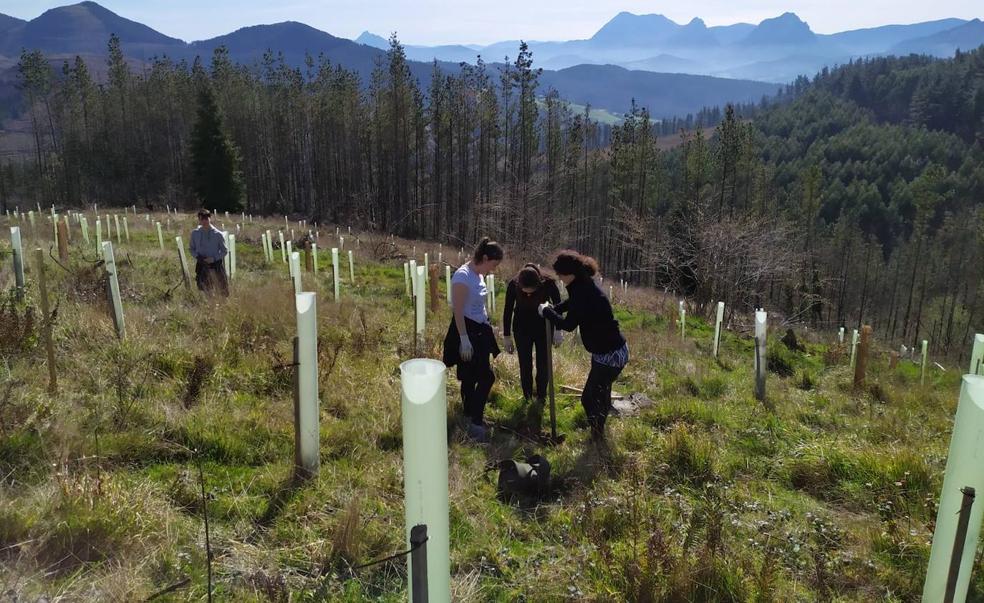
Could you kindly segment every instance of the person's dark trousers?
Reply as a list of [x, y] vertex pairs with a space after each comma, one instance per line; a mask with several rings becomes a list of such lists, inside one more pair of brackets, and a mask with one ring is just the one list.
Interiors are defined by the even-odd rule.
[[541, 400], [546, 397], [549, 380], [548, 356], [546, 347], [549, 343], [546, 338], [545, 325], [541, 324], [542, 328], [536, 334], [528, 329], [514, 330], [513, 334], [520, 371], [521, 385], [524, 397], [528, 399], [533, 398], [533, 360], [534, 348], [536, 357], [536, 398]]
[[592, 361], [591, 368], [581, 398], [582, 403], [591, 431], [592, 438], [597, 439], [603, 438], [605, 424], [611, 405], [611, 399], [612, 385], [621, 372], [623, 368], [612, 367]]
[[464, 413], [475, 425], [482, 425], [484, 418], [484, 409], [495, 380], [495, 376], [491, 366], [491, 353], [479, 353], [477, 349], [470, 362], [460, 362], [458, 369], [458, 376], [461, 382], [461, 389]]
[[228, 286], [224, 266], [222, 261], [216, 261], [211, 264], [199, 259], [196, 263], [196, 283], [199, 290], [208, 294], [217, 289], [223, 296], [228, 296]]

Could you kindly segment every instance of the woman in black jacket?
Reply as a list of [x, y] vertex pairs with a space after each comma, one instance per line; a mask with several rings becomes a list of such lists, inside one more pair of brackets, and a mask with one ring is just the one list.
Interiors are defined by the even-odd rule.
[[[545, 400], [549, 379], [548, 356], [546, 346], [550, 344], [547, 339], [545, 319], [538, 314], [539, 305], [546, 302], [559, 304], [561, 300], [556, 281], [543, 276], [535, 264], [527, 264], [507, 285], [503, 317], [504, 337], [504, 348], [507, 353], [517, 352], [519, 364], [522, 390], [525, 400], [533, 400], [534, 390], [533, 363], [534, 346], [536, 351], [536, 384], [535, 393], [538, 403]], [[558, 346], [562, 341], [562, 332], [557, 330], [552, 343]]]
[[555, 307], [545, 302], [538, 307], [540, 315], [550, 320], [556, 328], [569, 331], [579, 328], [581, 340], [586, 350], [592, 354], [591, 367], [581, 398], [591, 431], [592, 440], [604, 440], [604, 427], [611, 405], [611, 386], [629, 360], [628, 346], [620, 331], [618, 322], [614, 317], [610, 301], [593, 279], [598, 271], [597, 262], [592, 258], [570, 250], [559, 253], [552, 267], [567, 289], [568, 299]]

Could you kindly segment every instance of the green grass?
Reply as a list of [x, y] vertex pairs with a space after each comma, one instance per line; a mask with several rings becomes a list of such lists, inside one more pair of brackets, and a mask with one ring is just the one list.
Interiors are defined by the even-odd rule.
[[[332, 302], [330, 241], [319, 247], [319, 278], [304, 274], [305, 287], [318, 293], [322, 473], [304, 484], [292, 481], [293, 419], [290, 362], [295, 323], [287, 268], [279, 259], [267, 266], [259, 245], [259, 222], [239, 234], [239, 278], [228, 301], [207, 301], [183, 290], [172, 242], [163, 252], [143, 219], [130, 216], [132, 242], [118, 247], [128, 338], [118, 343], [107, 315], [99, 269], [90, 270], [93, 244], [82, 251], [77, 228], [68, 272], [50, 266], [60, 392], [48, 395], [43, 347], [36, 326], [24, 322], [38, 295], [30, 263], [26, 298], [4, 313], [4, 362], [0, 404], [0, 583], [23, 599], [138, 600], [187, 579], [166, 601], [202, 600], [207, 591], [203, 521], [208, 508], [217, 598], [240, 601], [406, 601], [405, 562], [397, 560], [359, 570], [354, 567], [404, 549], [399, 363], [413, 356], [412, 311], [404, 295], [402, 259], [379, 260], [371, 255], [383, 238], [364, 235], [356, 255], [357, 284], [350, 283], [344, 254], [341, 303]], [[710, 356], [713, 326], [699, 316], [687, 316], [687, 339], [680, 339], [674, 300], [649, 292], [616, 293], [616, 314], [630, 343], [632, 360], [615, 386], [616, 392], [643, 392], [656, 403], [636, 416], [611, 419], [607, 447], [590, 444], [578, 396], [557, 396], [557, 420], [564, 442], [550, 447], [528, 436], [549, 427], [549, 410], [522, 400], [516, 357], [500, 355], [488, 418], [496, 427], [490, 446], [474, 446], [462, 436], [459, 395], [452, 375], [448, 393], [452, 559], [452, 588], [456, 601], [643, 601], [916, 600], [920, 595], [959, 383], [958, 370], [931, 370], [921, 386], [918, 366], [904, 361], [892, 372], [880, 356], [869, 363], [868, 387], [855, 392], [846, 358], [828, 350], [824, 338], [805, 340], [806, 351], [795, 352], [770, 339], [767, 392], [775, 413], [753, 398], [751, 338], [725, 331], [718, 360]], [[499, 501], [488, 464], [537, 452], [551, 461], [555, 489], [537, 505]], [[555, 352], [556, 384], [581, 386], [589, 357], [571, 337]], [[438, 358], [450, 315], [444, 302], [430, 319], [422, 354]], [[396, 240], [397, 251], [409, 253], [412, 245], [437, 257], [437, 245]], [[984, 597], [984, 575], [976, 573], [971, 597]], [[499, 270], [499, 305], [512, 267]], [[6, 261], [0, 283], [12, 281]], [[276, 234], [281, 221], [261, 225]], [[27, 228], [27, 250], [36, 246]]]

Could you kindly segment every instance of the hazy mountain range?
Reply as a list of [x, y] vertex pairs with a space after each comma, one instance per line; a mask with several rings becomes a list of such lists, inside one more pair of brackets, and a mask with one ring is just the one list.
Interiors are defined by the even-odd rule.
[[[968, 50], [984, 44], [984, 24], [979, 20], [945, 19], [907, 25], [889, 25], [825, 35], [816, 33], [794, 13], [786, 13], [755, 25], [746, 23], [709, 27], [699, 17], [681, 25], [659, 14], [638, 15], [623, 11], [603, 26], [590, 39], [546, 42], [529, 42], [538, 65], [556, 69], [585, 64], [613, 64], [633, 69], [751, 79], [785, 83], [800, 75], [811, 75], [825, 66], [845, 63], [854, 58], [877, 55], [918, 53], [943, 57], [952, 56], [958, 48]], [[506, 56], [514, 56], [518, 41], [506, 41], [484, 46], [406, 46], [408, 56], [415, 60], [474, 61], [477, 53], [487, 61], [501, 61]], [[365, 31], [356, 41], [384, 49], [388, 42], [380, 36]]]
[[[754, 102], [777, 91], [779, 82], [786, 82], [801, 74], [811, 75], [823, 66], [871, 54], [920, 52], [939, 55], [984, 44], [984, 24], [979, 20], [948, 19], [909, 25], [894, 25], [827, 35], [817, 34], [791, 12], [759, 23], [708, 27], [698, 18], [682, 26], [661, 15], [639, 15], [623, 12], [604, 25], [588, 40], [530, 43], [536, 66], [546, 67], [540, 79], [542, 93], [554, 87], [565, 100], [619, 113], [626, 111], [633, 99], [656, 117], [685, 115], [702, 107], [733, 102]], [[297, 22], [250, 26], [212, 39], [188, 42], [168, 36], [89, 1], [51, 9], [29, 22], [0, 14], [0, 104], [7, 103], [8, 113], [15, 98], [15, 63], [22, 49], [42, 49], [55, 67], [79, 54], [89, 62], [97, 75], [104, 73], [107, 42], [111, 32], [120, 37], [124, 53], [137, 69], [155, 57], [191, 60], [198, 55], [207, 61], [216, 47], [226, 46], [232, 59], [245, 64], [257, 63], [268, 50], [281, 54], [290, 65], [303, 69], [306, 55], [322, 56], [359, 73], [365, 83], [388, 47], [387, 39], [366, 32], [353, 42]], [[516, 55], [520, 41], [505, 41], [490, 45], [406, 46], [411, 71], [425, 89], [429, 83], [435, 60], [442, 70], [458, 71], [460, 62], [474, 62], [479, 54], [492, 66]]]
[[[378, 62], [385, 58], [385, 52], [377, 47], [340, 38], [298, 22], [288, 22], [247, 27], [216, 38], [188, 43], [116, 14], [95, 3], [87, 2], [51, 9], [29, 22], [0, 15], [0, 102], [8, 98], [15, 81], [14, 66], [22, 49], [38, 49], [44, 52], [57, 70], [62, 62], [80, 55], [93, 65], [97, 74], [104, 73], [107, 42], [112, 32], [119, 36], [124, 53], [136, 69], [158, 56], [189, 60], [199, 55], [207, 62], [215, 48], [225, 45], [234, 61], [254, 65], [269, 50], [281, 54], [290, 65], [304, 69], [306, 55], [323, 55], [332, 62], [359, 73], [365, 83]], [[704, 107], [731, 102], [754, 102], [777, 91], [778, 86], [772, 83], [702, 76], [634, 71], [615, 65], [603, 66], [584, 66], [544, 71], [540, 79], [542, 94], [553, 86], [567, 101], [619, 113], [627, 111], [634, 98], [639, 105], [648, 107], [655, 117], [684, 115]], [[434, 60], [408, 62], [410, 70], [425, 89], [431, 80]], [[438, 62], [440, 69], [452, 72], [460, 69], [458, 58]], [[514, 56], [519, 44], [504, 44]], [[477, 50], [460, 48], [472, 53], [472, 60]]]

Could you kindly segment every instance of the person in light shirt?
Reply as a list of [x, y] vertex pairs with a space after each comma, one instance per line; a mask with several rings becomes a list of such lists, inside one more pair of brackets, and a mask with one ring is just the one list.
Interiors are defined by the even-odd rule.
[[495, 379], [490, 361], [500, 353], [486, 308], [488, 292], [483, 277], [493, 272], [505, 256], [502, 246], [486, 237], [477, 246], [470, 261], [460, 267], [452, 278], [452, 298], [453, 316], [444, 341], [443, 361], [447, 367], [457, 366], [457, 377], [460, 382], [464, 414], [468, 420], [468, 436], [478, 442], [488, 442], [487, 427], [484, 422], [484, 410]]
[[199, 225], [191, 234], [189, 247], [192, 256], [196, 261], [195, 273], [198, 290], [209, 294], [217, 288], [222, 295], [228, 296], [228, 284], [223, 261], [227, 253], [227, 249], [224, 234], [210, 224], [211, 213], [204, 209], [198, 212]]

